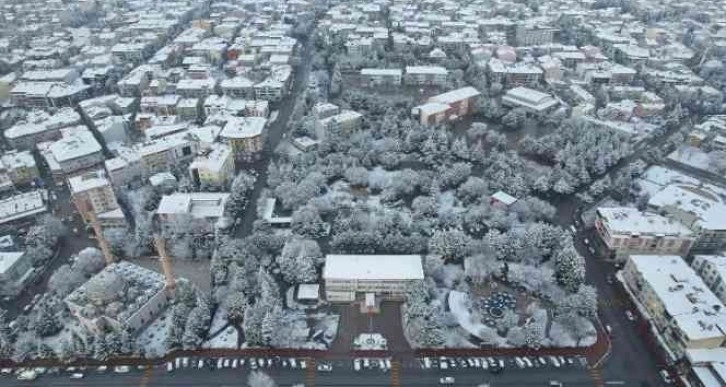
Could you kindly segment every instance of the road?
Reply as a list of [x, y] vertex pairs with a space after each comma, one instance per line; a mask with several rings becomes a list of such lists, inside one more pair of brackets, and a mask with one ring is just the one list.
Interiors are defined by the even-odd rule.
[[[624, 313], [626, 309], [635, 310], [630, 300], [617, 285], [609, 284], [607, 280], [608, 275], [613, 275], [616, 270], [612, 263], [590, 252], [584, 240], [595, 241], [597, 237], [592, 229], [583, 229], [579, 216], [586, 206], [574, 194], [554, 202], [557, 209], [556, 223], [566, 228], [574, 224], [580, 225], [573, 239], [576, 249], [586, 260], [586, 282], [598, 289], [599, 303], [599, 317], [602, 323], [611, 327], [613, 333], [611, 337], [612, 345], [611, 354], [602, 367], [602, 376], [606, 379], [618, 379], [627, 381], [628, 385], [649, 386], [660, 386], [662, 382], [657, 371], [665, 366], [655, 352], [654, 348], [644, 335], [642, 325], [628, 320]], [[633, 153], [616, 164], [607, 172], [611, 177], [641, 157], [649, 150], [663, 145], [678, 128], [676, 127], [668, 131], [665, 135], [639, 143], [634, 148]], [[580, 187], [580, 191], [585, 191], [587, 187]]]
[[[557, 369], [553, 368], [508, 369], [496, 375], [479, 368], [461, 368], [454, 371], [424, 370], [414, 361], [401, 364], [400, 371], [365, 370], [356, 372], [352, 369], [351, 360], [332, 360], [333, 372], [316, 372], [309, 368], [304, 370], [274, 367], [263, 370], [274, 378], [279, 386], [290, 386], [297, 384], [338, 387], [355, 386], [391, 386], [394, 379], [399, 379], [402, 386], [438, 386], [440, 377], [450, 376], [455, 378], [457, 386], [476, 386], [483, 383], [489, 383], [493, 386], [509, 386], [513, 387], [536, 386], [547, 386], [550, 380], [562, 381], [567, 386], [594, 386], [593, 374], [583, 367], [575, 366]], [[85, 370], [85, 379], [71, 380], [68, 373], [40, 376], [35, 382], [18, 381], [8, 376], [1, 378], [0, 383], [4, 386], [179, 386], [238, 386], [244, 383], [250, 371], [247, 367], [210, 370], [183, 369], [168, 373], [164, 367], [156, 367], [142, 371], [134, 369], [127, 374], [97, 373], [93, 370]]]
[[295, 68], [292, 89], [278, 104], [278, 112], [277, 119], [267, 126], [265, 144], [258, 160], [241, 165], [242, 169], [256, 172], [257, 179], [253, 189], [249, 196], [248, 203], [241, 222], [237, 227], [235, 231], [237, 237], [244, 237], [252, 233], [252, 226], [257, 217], [257, 201], [266, 185], [268, 164], [272, 161], [274, 151], [284, 136], [296, 101], [304, 92], [308, 82], [308, 77], [310, 72], [312, 52], [312, 39], [307, 39], [303, 42], [298, 66]]

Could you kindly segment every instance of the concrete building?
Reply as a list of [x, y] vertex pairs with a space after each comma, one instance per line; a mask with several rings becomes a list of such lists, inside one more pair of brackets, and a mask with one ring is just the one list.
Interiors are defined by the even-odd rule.
[[119, 207], [111, 182], [107, 179], [103, 170], [101, 169], [74, 176], [68, 179], [68, 183], [74, 203], [85, 222], [89, 222], [91, 219], [89, 212], [93, 212], [97, 216], [104, 213], [118, 209]]
[[413, 283], [422, 282], [424, 278], [421, 255], [326, 255], [323, 276], [325, 283], [326, 300], [333, 302], [351, 302], [361, 299], [362, 293], [372, 293], [381, 297], [398, 299], [403, 297], [407, 287]]
[[363, 115], [357, 112], [350, 110], [342, 110], [338, 114], [316, 121], [316, 128], [320, 138], [324, 138], [327, 131], [334, 131], [348, 133], [360, 129], [363, 121]]
[[401, 85], [403, 74], [402, 70], [398, 69], [365, 68], [360, 70], [361, 84], [371, 86], [379, 86], [383, 85], [390, 86], [394, 86]]
[[189, 135], [185, 132], [184, 132], [160, 138], [143, 144], [134, 148], [139, 155], [144, 177], [150, 176], [156, 173], [168, 171], [172, 167], [192, 160], [199, 151], [199, 143], [195, 137]]
[[101, 146], [92, 133], [88, 130], [79, 128], [62, 137], [61, 139], [50, 144], [45, 154], [47, 163], [54, 174], [62, 173], [67, 175], [96, 165], [102, 163], [104, 159]]
[[405, 72], [404, 83], [411, 85], [428, 85], [443, 86], [447, 83], [448, 71], [444, 67], [436, 66], [407, 66]]
[[243, 154], [248, 155], [256, 154], [262, 150], [264, 143], [264, 131], [267, 121], [264, 117], [229, 117], [222, 130], [219, 136], [222, 141], [228, 143], [232, 148], [235, 155]]
[[170, 298], [169, 294], [165, 289], [165, 283], [163, 275], [128, 262], [122, 261], [109, 265], [65, 298], [65, 302], [71, 313], [79, 322], [83, 326], [92, 332], [97, 333], [113, 330], [129, 329], [132, 333], [137, 332], [156, 319], [168, 304]]
[[648, 208], [681, 223], [688, 227], [694, 232], [696, 239], [693, 248], [703, 251], [719, 249], [726, 245], [726, 204], [718, 193], [707, 186], [697, 186], [689, 184], [670, 184], [651, 196], [648, 202]]
[[693, 268], [703, 280], [709, 288], [722, 302], [726, 302], [726, 256], [720, 255], [695, 255], [691, 264]]
[[0, 224], [16, 221], [26, 218], [35, 217], [47, 210], [46, 202], [48, 193], [44, 190], [37, 190], [19, 194], [0, 200]]
[[548, 94], [524, 87], [517, 87], [506, 92], [506, 93], [502, 98], [502, 103], [513, 108], [520, 107], [524, 108], [527, 112], [535, 114], [541, 114], [551, 110], [560, 103]]
[[422, 125], [437, 125], [444, 122], [470, 115], [473, 111], [480, 93], [474, 87], [465, 87], [430, 97], [426, 104], [420, 105], [413, 108], [412, 115], [418, 118]]
[[652, 324], [659, 337], [661, 345], [669, 355], [670, 360], [675, 361], [683, 357], [687, 349], [711, 349], [723, 346], [726, 339], [726, 310], [720, 300], [711, 292], [703, 281], [696, 273], [681, 257], [669, 255], [632, 255], [627, 260], [621, 275], [627, 290], [645, 316]]
[[194, 193], [175, 193], [163, 196], [156, 211], [161, 227], [172, 232], [181, 225], [186, 229], [190, 229], [196, 232], [205, 233], [210, 233], [214, 231], [217, 223], [224, 215], [225, 206], [230, 194], [223, 193], [192, 192]]
[[7, 295], [13, 295], [18, 293], [30, 277], [32, 273], [32, 266], [31, 257], [23, 252], [0, 252], [0, 294]]
[[653, 213], [642, 212], [634, 208], [624, 207], [605, 208], [599, 207], [597, 213], [595, 227], [601, 239], [609, 251], [611, 259], [624, 260], [627, 256], [635, 254], [657, 254], [686, 256], [694, 243], [695, 237], [694, 233], [681, 223]]
[[217, 143], [212, 145], [211, 149], [203, 151], [201, 155], [197, 156], [189, 166], [188, 170], [193, 183], [198, 186], [211, 187], [222, 187], [233, 178], [234, 172], [234, 156], [231, 146], [224, 144]]
[[2, 163], [2, 168], [9, 177], [13, 184], [18, 185], [28, 184], [39, 178], [39, 172], [33, 155], [28, 151], [7, 151], [0, 159]]
[[487, 65], [491, 80], [507, 86], [521, 86], [523, 85], [534, 86], [540, 83], [543, 77], [544, 71], [538, 66], [532, 63], [518, 62], [510, 64], [503, 61], [497, 58], [492, 58]]

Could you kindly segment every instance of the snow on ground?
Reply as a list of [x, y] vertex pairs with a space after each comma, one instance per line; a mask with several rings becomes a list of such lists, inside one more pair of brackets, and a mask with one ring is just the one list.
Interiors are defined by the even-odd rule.
[[696, 147], [688, 146], [683, 146], [668, 155], [668, 159], [698, 169], [710, 172], [716, 172], [712, 170], [713, 165], [711, 162], [709, 154]]
[[448, 303], [450, 311], [455, 317], [460, 326], [469, 333], [477, 337], [481, 337], [481, 331], [489, 328], [480, 322], [474, 321], [475, 320], [470, 313], [468, 305], [469, 301], [469, 295], [465, 293], [457, 291], [451, 291], [449, 294]]
[[[172, 271], [177, 278], [183, 278], [187, 279], [199, 287], [201, 291], [209, 293], [211, 290], [211, 277], [209, 268], [210, 260], [204, 259], [194, 260], [178, 259], [180, 260], [171, 259]], [[162, 266], [157, 257], [140, 257], [131, 259], [128, 261], [143, 267], [157, 272], [163, 274]]]
[[464, 277], [464, 270], [462, 266], [458, 265], [453, 265], [449, 264], [443, 266], [441, 280], [445, 287], [449, 289], [454, 288], [456, 282], [461, 281]]
[[57, 353], [58, 353], [64, 340], [71, 343], [74, 331], [78, 337], [86, 337], [85, 330], [75, 318], [70, 317], [60, 322], [63, 327], [62, 331], [55, 335], [43, 338], [42, 342], [50, 347]]
[[225, 327], [228, 323], [226, 318], [227, 312], [222, 303], [216, 310], [211, 323], [209, 331], [211, 335], [214, 335]]
[[441, 193], [438, 198], [439, 209], [438, 210], [440, 214], [447, 213], [461, 213], [466, 212], [466, 208], [460, 206], [455, 196], [455, 190], [449, 190]]
[[162, 315], [161, 315], [142, 331], [137, 338], [137, 345], [144, 348], [147, 357], [159, 357], [164, 355], [166, 351], [165, 341], [169, 327], [169, 322], [171, 321], [170, 314], [171, 308], [167, 308]]
[[203, 343], [202, 348], [213, 348], [234, 349], [238, 349], [238, 334], [237, 330], [233, 326], [229, 326], [225, 329], [219, 333], [209, 340]]
[[[554, 321], [551, 326], [549, 338], [550, 338], [552, 347], [577, 347], [577, 342], [563, 326], [556, 321]], [[586, 347], [594, 344], [597, 340], [597, 333], [593, 324], [588, 320], [584, 320], [583, 323], [588, 324], [588, 335], [579, 341], [580, 347]]]

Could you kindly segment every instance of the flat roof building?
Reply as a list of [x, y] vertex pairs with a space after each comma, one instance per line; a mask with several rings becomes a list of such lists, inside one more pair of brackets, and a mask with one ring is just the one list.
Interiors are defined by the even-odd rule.
[[402, 297], [405, 292], [406, 287], [412, 283], [421, 282], [424, 278], [421, 255], [326, 255], [323, 272], [323, 277], [325, 284], [326, 297], [328, 301], [339, 302], [350, 302], [355, 301], [358, 293], [374, 293], [381, 296], [397, 298]]

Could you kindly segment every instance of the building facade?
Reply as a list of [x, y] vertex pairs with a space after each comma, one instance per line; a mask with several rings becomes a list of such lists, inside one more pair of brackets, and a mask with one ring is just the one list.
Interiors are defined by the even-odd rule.
[[380, 297], [399, 299], [404, 296], [407, 287], [424, 279], [421, 256], [417, 255], [326, 255], [323, 273], [327, 301], [335, 302], [353, 302], [363, 293], [373, 293]]

